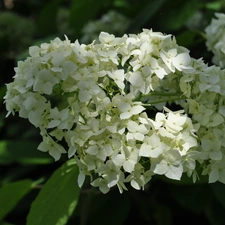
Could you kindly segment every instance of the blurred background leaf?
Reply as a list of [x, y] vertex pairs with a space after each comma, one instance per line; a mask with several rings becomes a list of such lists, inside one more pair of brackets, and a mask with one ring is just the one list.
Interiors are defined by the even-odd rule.
[[37, 18], [37, 26], [38, 32], [42, 35], [51, 35], [57, 32], [57, 15], [58, 9], [60, 5], [61, 0], [52, 0], [45, 3], [47, 4], [44, 5]]
[[217, 201], [221, 203], [221, 204], [224, 208], [225, 211], [225, 185], [221, 183], [215, 183], [210, 185], [213, 193]]
[[134, 17], [130, 25], [127, 30], [128, 30], [129, 33], [131, 33], [139, 32], [143, 29], [141, 28], [145, 28], [145, 24], [155, 15], [156, 15], [162, 6], [165, 1], [166, 3], [166, 0], [151, 0], [153, 1], [149, 1], [149, 3], [144, 5], [143, 9]]
[[74, 29], [74, 30], [79, 37], [80, 33], [80, 32], [84, 25], [90, 20], [95, 18], [99, 16], [100, 13], [107, 9], [107, 7], [110, 7], [112, 3], [112, 0], [100, 0], [96, 1], [92, 0], [83, 0], [81, 1], [77, 0], [73, 0], [71, 3], [70, 10], [70, 14], [69, 23], [71, 28]]
[[32, 186], [32, 182], [29, 180], [23, 180], [15, 182], [6, 184], [0, 188], [0, 221], [7, 215], [26, 194], [30, 191]]
[[42, 164], [48, 164], [53, 162], [54, 160], [49, 155], [37, 150], [38, 142], [21, 141], [21, 140], [8, 141], [4, 140], [6, 141], [0, 141], [0, 164], [6, 165], [10, 164], [15, 163], [26, 165], [30, 165], [37, 164], [35, 165]]

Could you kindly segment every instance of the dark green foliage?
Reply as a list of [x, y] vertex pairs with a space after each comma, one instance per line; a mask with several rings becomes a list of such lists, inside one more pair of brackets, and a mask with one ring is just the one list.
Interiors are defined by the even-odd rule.
[[28, 20], [24, 17], [16, 14], [9, 11], [0, 11], [0, 57], [2, 58], [6, 57], [10, 58], [15, 57], [16, 54], [22, 50], [29, 47], [29, 46], [33, 42], [31, 42], [34, 31], [34, 24], [32, 20]]
[[98, 18], [98, 16], [100, 16], [102, 12], [104, 13], [109, 7], [113, 1], [111, 0], [100, 0], [96, 1], [92, 0], [83, 0], [81, 1], [77, 0], [73, 0], [72, 2], [71, 0], [70, 11], [70, 15], [69, 22], [70, 26], [75, 32], [78, 36], [79, 37], [80, 36], [80, 32], [84, 25], [90, 20], [92, 20]]
[[128, 32], [131, 33], [140, 32], [142, 28], [145, 28], [145, 24], [149, 21], [150, 21], [153, 16], [159, 14], [160, 7], [167, 1], [164, 0], [155, 0], [151, 1], [147, 4], [143, 8], [134, 18], [131, 23], [128, 29]]
[[[24, 165], [32, 165], [45, 164], [52, 163], [53, 161], [52, 157], [49, 156], [49, 155], [36, 150], [37, 147], [39, 143], [38, 142], [30, 141], [19, 141], [21, 140], [8, 141], [4, 140], [6, 141], [0, 141], [0, 164], [4, 165], [8, 165], [14, 163], [16, 163]], [[29, 149], [30, 151], [27, 150]]]
[[15, 182], [6, 184], [1, 187], [0, 190], [0, 221], [2, 221], [7, 214], [12, 211], [19, 201], [31, 190], [32, 182], [29, 180], [22, 180]]
[[37, 26], [38, 32], [42, 35], [50, 35], [56, 33], [57, 29], [57, 14], [60, 2], [62, 1], [60, 0], [51, 0], [44, 5], [38, 16], [37, 21]]

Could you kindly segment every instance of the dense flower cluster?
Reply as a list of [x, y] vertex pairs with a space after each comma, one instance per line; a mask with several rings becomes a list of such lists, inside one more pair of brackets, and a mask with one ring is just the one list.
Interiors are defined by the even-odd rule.
[[[171, 179], [180, 180], [183, 173], [193, 176], [194, 181], [197, 177], [196, 162], [202, 166], [204, 174], [209, 174], [209, 182], [221, 181], [225, 183], [225, 153], [224, 128], [225, 109], [224, 105], [225, 99], [225, 72], [217, 67], [209, 67], [201, 60], [191, 58], [187, 49], [177, 45], [176, 40], [171, 36], [145, 29], [142, 33], [135, 35], [126, 35], [119, 37], [102, 32], [99, 37], [100, 42], [87, 45], [70, 42], [67, 38], [63, 41], [57, 38], [49, 43], [42, 44], [40, 47], [34, 46], [29, 49], [30, 57], [24, 61], [19, 62], [15, 72], [14, 82], [7, 84], [7, 91], [5, 101], [8, 112], [14, 114], [18, 111], [19, 117], [26, 118], [39, 129], [43, 139], [37, 149], [48, 153], [58, 160], [63, 153], [67, 153], [69, 158], [74, 157], [80, 170], [78, 182], [81, 187], [86, 176], [90, 176], [92, 185], [99, 188], [103, 193], [107, 193], [111, 187], [117, 186], [121, 192], [127, 189], [125, 185], [128, 181], [134, 189], [142, 189], [154, 174], [163, 175]], [[179, 104], [183, 110], [173, 112], [167, 108], [166, 102]]]
[[220, 66], [220, 67], [225, 68], [225, 44], [224, 46], [225, 40], [225, 14], [223, 13], [215, 13], [216, 19], [212, 19], [212, 20], [209, 26], [207, 26], [205, 30], [206, 34], [206, 40], [207, 38], [206, 44], [208, 48], [208, 50], [212, 51], [214, 55], [213, 59], [213, 63]]

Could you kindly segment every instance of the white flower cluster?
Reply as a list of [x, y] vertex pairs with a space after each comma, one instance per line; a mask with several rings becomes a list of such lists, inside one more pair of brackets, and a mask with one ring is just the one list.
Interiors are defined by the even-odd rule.
[[206, 34], [206, 45], [208, 49], [208, 50], [212, 51], [214, 55], [213, 59], [213, 63], [220, 66], [221, 68], [225, 68], [225, 23], [225, 14], [223, 13], [215, 13], [216, 19], [212, 19], [211, 23], [207, 26], [205, 30]]
[[[224, 143], [225, 91], [224, 72], [216, 67], [209, 67], [201, 61], [191, 58], [187, 49], [177, 45], [176, 40], [171, 36], [145, 29], [142, 33], [135, 35], [126, 35], [119, 37], [102, 32], [99, 37], [100, 43], [92, 43], [88, 45], [72, 43], [67, 39], [63, 41], [57, 38], [48, 44], [43, 44], [39, 47], [34, 46], [29, 49], [30, 57], [24, 61], [19, 62], [15, 72], [14, 82], [7, 84], [7, 91], [5, 101], [8, 114], [18, 112], [20, 117], [27, 118], [32, 124], [40, 129], [43, 140], [37, 148], [42, 151], [47, 152], [58, 161], [63, 153], [67, 153], [69, 158], [74, 157], [80, 169], [78, 182], [81, 187], [86, 176], [90, 176], [92, 185], [99, 188], [103, 193], [107, 193], [111, 187], [117, 186], [120, 192], [127, 189], [125, 183], [129, 182], [134, 189], [142, 189], [154, 174], [163, 175], [171, 179], [180, 180], [184, 172], [196, 179], [196, 162], [202, 165], [204, 174], [209, 174], [209, 181], [213, 182], [217, 180], [224, 182], [225, 160]], [[158, 108], [157, 103], [169, 103], [173, 101], [182, 106], [184, 110], [173, 112], [164, 107], [162, 112], [155, 113], [154, 105]], [[149, 105], [152, 110], [144, 111]], [[192, 116], [191, 120], [185, 112]]]
[[222, 163], [225, 161], [225, 123], [224, 125], [225, 117], [225, 70], [222, 70], [218, 67], [213, 66], [209, 67], [200, 60], [194, 60], [193, 63], [194, 72], [183, 76], [180, 81], [180, 86], [183, 91], [187, 90], [185, 95], [188, 97], [183, 106], [189, 114], [192, 114], [192, 123], [198, 123], [199, 127], [197, 134], [199, 143], [198, 146], [198, 161], [202, 166], [203, 170], [202, 174], [209, 174], [209, 182], [211, 183], [217, 181], [225, 182], [225, 164]]

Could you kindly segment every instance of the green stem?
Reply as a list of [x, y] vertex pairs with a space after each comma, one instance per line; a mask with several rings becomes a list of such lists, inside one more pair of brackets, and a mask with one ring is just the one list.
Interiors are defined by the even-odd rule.
[[178, 98], [174, 98], [164, 99], [156, 101], [150, 102], [148, 104], [144, 104], [144, 103], [141, 105], [146, 106], [152, 106], [154, 104], [165, 102], [174, 101], [179, 100], [186, 99], [186, 97], [180, 97]]
[[135, 99], [134, 100], [134, 101], [138, 101], [142, 99], [141, 98], [145, 97], [154, 96], [167, 96], [165, 97], [172, 96], [178, 96], [175, 98], [180, 99], [181, 99], [182, 93], [178, 92], [179, 93], [175, 93], [159, 92], [151, 92], [147, 94], [141, 94]]
[[178, 92], [177, 94], [177, 92], [175, 93], [163, 92], [151, 92], [145, 95], [141, 95], [141, 97], [156, 96], [180, 96], [183, 94]]

